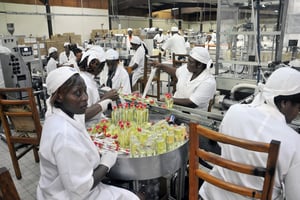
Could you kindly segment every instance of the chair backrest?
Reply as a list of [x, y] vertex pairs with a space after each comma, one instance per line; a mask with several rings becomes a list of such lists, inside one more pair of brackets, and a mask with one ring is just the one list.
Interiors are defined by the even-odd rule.
[[[161, 63], [161, 53], [157, 54], [159, 55], [154, 55], [148, 56], [150, 55], [145, 55], [144, 68], [144, 72], [142, 80], [142, 84], [144, 86], [140, 89], [142, 89], [141, 93], [144, 90], [148, 80], [151, 72], [151, 68], [153, 64], [153, 62], [156, 62]], [[147, 94], [147, 96], [149, 96], [156, 97], [159, 101], [160, 97], [160, 70], [157, 70], [153, 79], [153, 81], [155, 81], [157, 85], [157, 94]]]
[[[190, 124], [189, 142], [190, 140], [189, 153], [189, 200], [198, 200], [198, 184], [199, 178], [215, 186], [234, 193], [258, 199], [269, 200], [272, 198], [272, 193], [274, 182], [274, 176], [280, 145], [280, 141], [273, 140], [269, 143], [259, 142], [238, 138], [223, 134], [209, 129], [192, 122]], [[241, 163], [223, 158], [216, 154], [209, 152], [203, 150], [201, 146], [199, 146], [199, 136], [203, 136], [209, 139], [217, 142], [236, 146], [248, 150], [256, 152], [262, 152], [267, 154], [267, 161], [265, 166], [258, 166]], [[259, 190], [241, 185], [225, 181], [208, 173], [203, 169], [199, 168], [199, 158], [200, 158], [217, 166], [231, 170], [237, 173], [242, 173], [255, 176], [264, 177], [263, 188]]]
[[1, 168], [0, 169], [0, 199], [7, 200], [20, 200], [20, 198], [14, 183], [10, 174], [7, 168], [3, 167]]
[[[42, 127], [40, 123], [40, 120], [35, 99], [32, 88], [0, 88], [0, 114], [4, 129], [5, 133], [6, 139], [9, 143], [11, 142], [16, 143], [33, 144], [38, 145], [40, 140], [41, 135]], [[12, 134], [11, 129], [12, 129], [16, 132], [20, 132], [35, 136], [33, 137], [24, 137], [17, 134]], [[16, 99], [17, 94], [22, 94], [20, 98]]]

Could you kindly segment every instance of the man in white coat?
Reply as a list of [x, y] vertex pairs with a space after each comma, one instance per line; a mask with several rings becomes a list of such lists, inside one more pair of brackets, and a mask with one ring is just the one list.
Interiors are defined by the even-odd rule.
[[117, 152], [107, 151], [100, 156], [97, 148], [94, 144], [86, 130], [84, 124], [78, 122], [74, 116], [78, 114], [84, 114], [87, 104], [88, 97], [86, 91], [86, 86], [83, 80], [75, 69], [70, 67], [61, 67], [50, 73], [46, 79], [47, 91], [50, 95], [50, 99], [52, 111], [45, 121], [41, 138], [39, 151], [40, 161], [40, 170], [41, 174], [37, 189], [37, 200], [110, 200], [138, 200], [139, 198], [131, 192], [121, 188], [103, 184], [101, 181], [109, 170], [115, 164], [117, 157]]
[[69, 66], [69, 61], [77, 59], [76, 58], [73, 52], [73, 51], [70, 50], [70, 43], [66, 42], [64, 44], [64, 51], [60, 53], [59, 58], [59, 63], [61, 66], [65, 65]]
[[103, 86], [110, 87], [108, 88], [114, 89], [124, 94], [129, 94], [131, 93], [131, 89], [129, 76], [126, 70], [123, 65], [119, 62], [119, 53], [112, 49], [108, 49], [105, 54], [106, 60], [106, 64], [107, 70], [102, 70], [107, 73], [105, 73], [102, 81], [101, 84], [103, 83]]
[[[273, 72], [267, 81], [265, 85], [259, 85], [259, 91], [251, 104], [238, 104], [231, 106], [225, 115], [220, 127], [220, 132], [236, 137], [263, 142], [269, 142], [272, 140], [277, 140], [281, 142], [277, 165], [275, 171], [275, 177], [272, 200], [291, 200], [300, 199], [299, 181], [300, 175], [300, 153], [299, 149], [300, 139], [300, 135], [287, 124], [297, 117], [300, 109], [300, 72], [289, 67], [282, 67]], [[264, 154], [254, 153], [236, 148], [229, 145], [221, 144], [221, 151], [222, 157], [250, 164], [252, 163], [258, 166], [266, 164], [266, 157]], [[263, 180], [257, 177], [250, 177], [240, 173], [234, 173], [228, 170], [215, 166], [210, 173], [230, 182], [234, 181], [237, 185], [241, 184], [253, 188], [262, 188]], [[205, 182], [200, 189], [200, 194], [203, 199], [243, 200], [248, 198], [219, 189]]]
[[133, 36], [131, 41], [131, 45], [135, 52], [133, 56], [130, 61], [129, 66], [132, 70], [132, 72], [130, 75], [131, 82], [131, 86], [134, 87], [139, 78], [140, 78], [143, 76], [144, 72], [145, 51], [145, 49], [140, 38], [137, 36]]
[[[172, 35], [162, 46], [162, 50], [165, 51], [169, 49], [171, 53], [180, 54], [186, 54], [187, 52], [185, 46], [185, 41], [184, 37], [178, 34], [178, 27], [172, 27], [171, 30]], [[166, 56], [168, 56], [167, 54]]]

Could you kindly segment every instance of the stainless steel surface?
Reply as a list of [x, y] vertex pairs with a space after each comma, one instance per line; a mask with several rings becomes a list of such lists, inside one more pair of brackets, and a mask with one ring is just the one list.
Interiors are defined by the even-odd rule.
[[112, 167], [108, 175], [110, 177], [114, 179], [123, 180], [145, 180], [152, 179], [164, 176], [173, 174], [181, 168], [186, 165], [188, 158], [188, 139], [183, 145], [172, 151], [166, 152], [166, 153], [155, 156], [136, 158], [131, 158], [128, 156], [124, 156], [120, 155], [117, 160], [116, 164]]
[[4, 83], [5, 87], [31, 87], [32, 85], [31, 75], [29, 70], [27, 66], [24, 62], [22, 58], [19, 53], [12, 53], [8, 55], [4, 54], [0, 54], [0, 71], [3, 75]]

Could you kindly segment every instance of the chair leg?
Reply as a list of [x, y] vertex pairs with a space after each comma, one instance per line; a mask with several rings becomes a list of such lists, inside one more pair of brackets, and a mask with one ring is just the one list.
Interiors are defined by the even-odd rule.
[[18, 161], [17, 155], [16, 154], [16, 150], [13, 143], [7, 142], [7, 143], [9, 150], [12, 162], [14, 168], [15, 174], [17, 178], [17, 179], [21, 179], [22, 177], [19, 164]]
[[38, 148], [35, 144], [33, 147], [33, 149], [34, 157], [36, 162], [38, 163], [39, 161]]

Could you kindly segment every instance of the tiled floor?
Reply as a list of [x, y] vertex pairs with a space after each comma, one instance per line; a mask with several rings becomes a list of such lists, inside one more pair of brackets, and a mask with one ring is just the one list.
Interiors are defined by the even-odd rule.
[[33, 152], [31, 151], [29, 152], [25, 155], [19, 160], [19, 163], [22, 175], [22, 179], [18, 180], [15, 175], [14, 169], [13, 168], [11, 159], [9, 153], [8, 148], [5, 142], [1, 140], [0, 143], [0, 167], [4, 167], [8, 168], [15, 184], [21, 200], [35, 200], [36, 198], [36, 189], [38, 182], [40, 174], [39, 163], [36, 163], [34, 159]]

